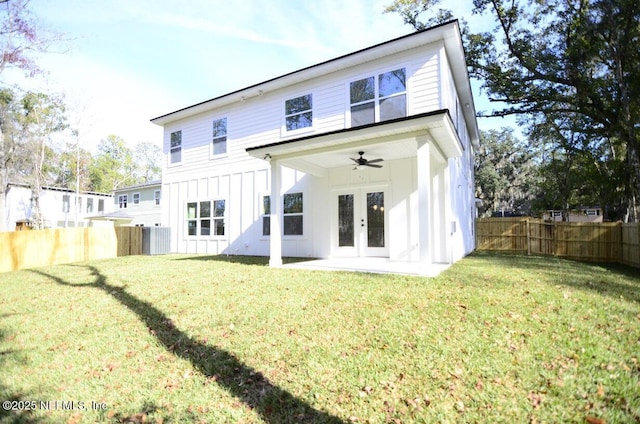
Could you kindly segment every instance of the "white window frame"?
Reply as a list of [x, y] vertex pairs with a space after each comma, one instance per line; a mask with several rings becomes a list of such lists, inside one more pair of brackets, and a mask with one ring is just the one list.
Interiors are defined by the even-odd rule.
[[121, 194], [123, 195], [118, 195], [118, 209], [125, 209], [127, 208], [128, 200], [128, 195], [126, 194]]
[[[178, 130], [174, 131], [171, 131], [169, 135], [169, 144], [168, 165], [169, 167], [174, 166], [179, 166], [182, 162], [182, 151], [183, 143], [182, 130]], [[180, 144], [172, 147], [173, 138], [173, 134], [180, 134]], [[180, 153], [180, 159], [174, 162], [173, 160], [173, 155], [174, 151]]]
[[[259, 210], [260, 221], [262, 224], [261, 237], [266, 239], [270, 238], [270, 222], [271, 216], [270, 212], [271, 206], [270, 193], [261, 193], [258, 200]], [[265, 199], [269, 198], [269, 214], [265, 209]], [[265, 220], [267, 217], [269, 221], [268, 225], [265, 226]], [[265, 229], [268, 229], [268, 234], [265, 234]]]
[[93, 201], [94, 199], [90, 197], [87, 198], [86, 207], [86, 213], [89, 214], [93, 213]]
[[[140, 204], [141, 199], [140, 196], [140, 192], [134, 192], [136, 193], [132, 193], [132, 205], [135, 206], [139, 206]], [[137, 202], [136, 199], [136, 195], [137, 197]]]
[[[184, 208], [185, 212], [185, 221], [184, 238], [187, 239], [225, 239], [229, 230], [227, 218], [227, 209], [228, 203], [226, 198], [215, 198], [211, 199], [192, 200], [185, 202]], [[215, 202], [224, 201], [224, 210], [223, 215], [216, 217]], [[201, 208], [203, 203], [209, 203], [210, 216], [201, 216]], [[217, 227], [214, 222], [222, 220], [224, 234], [215, 234]], [[203, 230], [202, 223], [204, 221], [209, 221], [209, 234], [202, 234]], [[196, 206], [194, 218], [189, 216], [189, 204], [195, 204]], [[190, 222], [195, 222], [195, 234], [189, 234], [190, 228]]]
[[160, 206], [161, 204], [161, 190], [154, 190], [154, 206]]
[[[284, 137], [296, 136], [300, 134], [314, 132], [316, 128], [316, 121], [317, 123], [314, 101], [315, 93], [311, 91], [301, 93], [294, 95], [288, 96], [282, 100], [282, 111], [283, 115], [281, 129], [281, 136]], [[290, 114], [286, 113], [286, 102], [292, 100], [305, 96], [311, 96], [311, 109], [306, 110]], [[311, 112], [311, 125], [307, 127], [289, 130], [287, 128], [287, 118], [302, 114]]]
[[[229, 134], [228, 123], [228, 119], [225, 115], [225, 117], [218, 118], [211, 121], [211, 132], [210, 155], [210, 159], [216, 159], [223, 158], [228, 156], [229, 146], [229, 139], [228, 132]], [[225, 132], [224, 136], [220, 135], [215, 137], [214, 130], [214, 123], [225, 120]], [[224, 138], [225, 142], [225, 153], [214, 153], [214, 144], [216, 140], [220, 140], [220, 139]]]
[[[404, 117], [409, 116], [409, 80], [406, 66], [400, 66], [371, 73], [363, 74], [357, 77], [351, 78], [346, 85], [346, 124], [348, 128], [353, 128], [387, 121], [388, 120], [380, 121], [380, 101], [405, 95], [405, 110]], [[392, 95], [381, 97], [379, 80], [380, 76], [398, 70], [404, 70], [405, 80], [405, 91], [394, 93]], [[363, 80], [370, 78], [374, 78], [374, 98], [354, 103], [351, 103], [351, 84], [357, 81]], [[351, 110], [353, 106], [363, 105], [374, 102], [374, 121], [371, 123], [359, 125], [355, 127], [352, 124]], [[403, 118], [398, 117], [390, 120]]]

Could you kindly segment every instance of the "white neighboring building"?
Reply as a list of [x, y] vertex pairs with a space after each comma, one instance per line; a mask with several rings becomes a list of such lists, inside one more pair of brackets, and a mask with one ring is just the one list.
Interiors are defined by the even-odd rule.
[[[113, 211], [113, 195], [107, 194], [81, 191], [78, 195], [75, 191], [63, 188], [43, 187], [40, 194], [39, 202], [45, 228], [85, 227], [97, 225], [87, 218], [105, 214]], [[31, 227], [36, 217], [32, 190], [28, 185], [10, 183], [5, 201], [6, 207], [5, 228], [9, 231]]]
[[280, 265], [284, 256], [325, 258], [375, 256], [424, 264], [454, 262], [474, 250], [475, 207], [473, 161], [479, 138], [473, 99], [458, 25], [457, 20], [374, 46], [152, 119], [153, 123], [164, 126], [162, 196], [162, 225], [171, 227], [171, 251], [185, 253], [270, 255], [270, 265]]
[[132, 226], [160, 226], [161, 218], [161, 180], [156, 180], [147, 183], [124, 187], [114, 190], [113, 202], [115, 211], [126, 214], [127, 216], [131, 217], [131, 221], [125, 225]]

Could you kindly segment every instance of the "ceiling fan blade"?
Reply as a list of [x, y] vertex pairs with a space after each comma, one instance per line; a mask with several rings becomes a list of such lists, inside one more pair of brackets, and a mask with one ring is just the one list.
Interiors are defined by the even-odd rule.
[[359, 162], [359, 160], [358, 159], [350, 158], [351, 160], [358, 164]]
[[375, 163], [384, 161], [384, 159], [378, 158], [380, 159], [369, 160], [368, 163]]
[[380, 168], [384, 167], [382, 165], [372, 164], [371, 165], [371, 160], [369, 163], [365, 164], [367, 166], [376, 168]]

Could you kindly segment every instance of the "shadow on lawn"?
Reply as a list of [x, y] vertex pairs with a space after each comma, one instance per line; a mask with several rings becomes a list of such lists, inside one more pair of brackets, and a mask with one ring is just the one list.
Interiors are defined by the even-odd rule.
[[618, 264], [581, 262], [569, 259], [552, 257], [500, 254], [488, 252], [474, 252], [472, 256], [476, 258], [487, 259], [493, 264], [499, 264], [507, 269], [515, 267], [537, 272], [551, 276], [555, 284], [562, 285], [585, 291], [595, 291], [602, 295], [609, 296], [617, 299], [622, 298], [634, 302], [640, 302], [640, 270], [629, 266]]
[[[192, 338], [175, 327], [171, 320], [153, 305], [130, 294], [124, 288], [108, 284], [106, 277], [93, 266], [82, 266], [88, 269], [95, 278], [94, 282], [82, 285], [82, 287], [93, 287], [101, 290], [111, 296], [138, 316], [162, 345], [171, 353], [189, 361], [199, 372], [215, 381], [270, 423], [292, 423], [303, 422], [326, 423], [344, 423], [340, 419], [325, 412], [317, 410], [304, 401], [296, 398], [289, 392], [274, 385], [260, 372], [244, 364], [232, 353], [206, 344]], [[64, 286], [73, 287], [78, 286], [53, 275], [37, 270], [32, 270], [32, 272], [42, 275]]]

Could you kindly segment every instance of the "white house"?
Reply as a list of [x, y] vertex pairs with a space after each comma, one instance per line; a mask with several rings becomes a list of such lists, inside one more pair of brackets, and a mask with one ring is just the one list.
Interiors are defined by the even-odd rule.
[[270, 265], [281, 265], [283, 256], [323, 258], [374, 256], [423, 264], [454, 262], [473, 250], [475, 209], [473, 161], [479, 138], [474, 105], [457, 20], [312, 66], [154, 118], [152, 122], [164, 127], [164, 164], [162, 182], [162, 225], [172, 227], [171, 251], [188, 253], [270, 255]]
[[134, 226], [159, 226], [161, 221], [161, 180], [156, 180], [145, 183], [137, 184], [132, 186], [122, 187], [114, 190], [113, 204], [115, 210], [128, 216], [132, 219], [125, 225]]
[[[96, 225], [88, 218], [109, 213], [113, 210], [113, 196], [109, 194], [81, 191], [77, 193], [73, 190], [54, 187], [42, 187], [39, 197], [39, 203], [42, 216], [42, 222], [45, 228], [86, 227]], [[33, 190], [27, 185], [10, 183], [6, 199], [6, 205], [5, 228], [10, 231], [32, 227], [37, 218]]]

